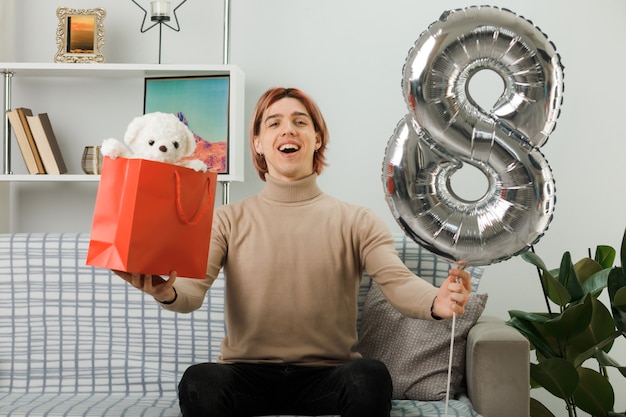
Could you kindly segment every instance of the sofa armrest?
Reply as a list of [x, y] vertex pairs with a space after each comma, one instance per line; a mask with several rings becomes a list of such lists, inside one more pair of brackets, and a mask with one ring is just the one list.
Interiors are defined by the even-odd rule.
[[481, 316], [477, 323], [470, 331], [468, 335], [466, 353], [466, 380], [468, 395], [476, 411], [485, 417], [528, 417], [530, 412], [530, 382], [529, 378], [530, 358], [529, 344], [526, 338], [513, 328], [507, 325], [504, 320], [490, 316]]

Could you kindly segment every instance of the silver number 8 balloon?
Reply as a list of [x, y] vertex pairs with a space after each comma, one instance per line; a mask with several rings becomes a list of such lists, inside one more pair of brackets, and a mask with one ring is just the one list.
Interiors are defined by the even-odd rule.
[[[386, 199], [395, 218], [406, 234], [418, 243], [439, 256], [459, 265], [486, 265], [507, 259], [526, 250], [541, 238], [552, 219], [556, 198], [554, 180], [550, 166], [539, 150], [555, 127], [562, 101], [563, 87], [563, 68], [554, 46], [540, 30], [529, 21], [508, 10], [484, 6], [447, 11], [422, 34], [409, 52], [403, 71], [402, 88], [409, 112], [398, 124], [387, 146], [382, 175]], [[469, 93], [468, 81], [480, 70], [492, 70], [504, 80], [504, 91], [492, 109], [482, 109]], [[451, 185], [451, 176], [467, 163], [480, 170], [488, 180], [487, 191], [477, 199], [461, 198]]]

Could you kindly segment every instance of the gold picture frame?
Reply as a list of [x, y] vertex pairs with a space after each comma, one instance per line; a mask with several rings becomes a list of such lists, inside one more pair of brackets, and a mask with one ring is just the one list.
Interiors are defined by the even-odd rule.
[[105, 36], [103, 21], [106, 15], [106, 11], [102, 8], [86, 9], [79, 9], [59, 7], [56, 12], [59, 21], [56, 34], [57, 52], [53, 60], [58, 63], [103, 63], [105, 60], [103, 53], [103, 49]]

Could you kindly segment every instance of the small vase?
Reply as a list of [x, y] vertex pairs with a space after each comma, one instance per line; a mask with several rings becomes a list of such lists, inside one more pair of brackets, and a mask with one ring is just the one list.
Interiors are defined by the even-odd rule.
[[81, 164], [82, 169], [86, 174], [93, 175], [98, 175], [101, 173], [102, 161], [102, 156], [100, 146], [86, 146], [83, 152]]

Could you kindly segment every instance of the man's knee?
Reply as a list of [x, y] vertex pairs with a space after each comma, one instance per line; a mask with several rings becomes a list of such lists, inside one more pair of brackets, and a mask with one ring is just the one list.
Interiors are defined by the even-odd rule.
[[196, 364], [187, 368], [184, 373], [179, 383], [179, 392], [185, 392], [189, 391], [194, 392], [200, 389], [199, 385], [201, 384], [205, 385], [207, 382], [206, 376], [211, 372], [207, 372], [207, 368], [211, 365], [209, 364]]
[[345, 365], [346, 376], [345, 380], [346, 395], [342, 409], [343, 415], [350, 416], [389, 416], [391, 405], [392, 392], [393, 390], [391, 377], [385, 364], [377, 360], [369, 359], [358, 359], [350, 362]]
[[346, 370], [350, 376], [349, 380], [353, 385], [352, 389], [358, 392], [369, 393], [375, 401], [385, 400], [387, 399], [391, 400], [392, 391], [393, 391], [391, 376], [385, 364], [381, 361], [370, 359], [357, 359], [346, 364]]
[[385, 364], [379, 360], [363, 358], [351, 361], [345, 365], [349, 372], [356, 375], [357, 374], [362, 375], [366, 379], [370, 379], [385, 384], [391, 384], [391, 376]]
[[[178, 387], [181, 410], [184, 416], [195, 416], [206, 415], [207, 411], [220, 410], [228, 407], [224, 393], [229, 385], [229, 373], [227, 368], [223, 365], [212, 363], [204, 363], [190, 366], [184, 373]], [[226, 414], [216, 414], [219, 415], [228, 415]]]

